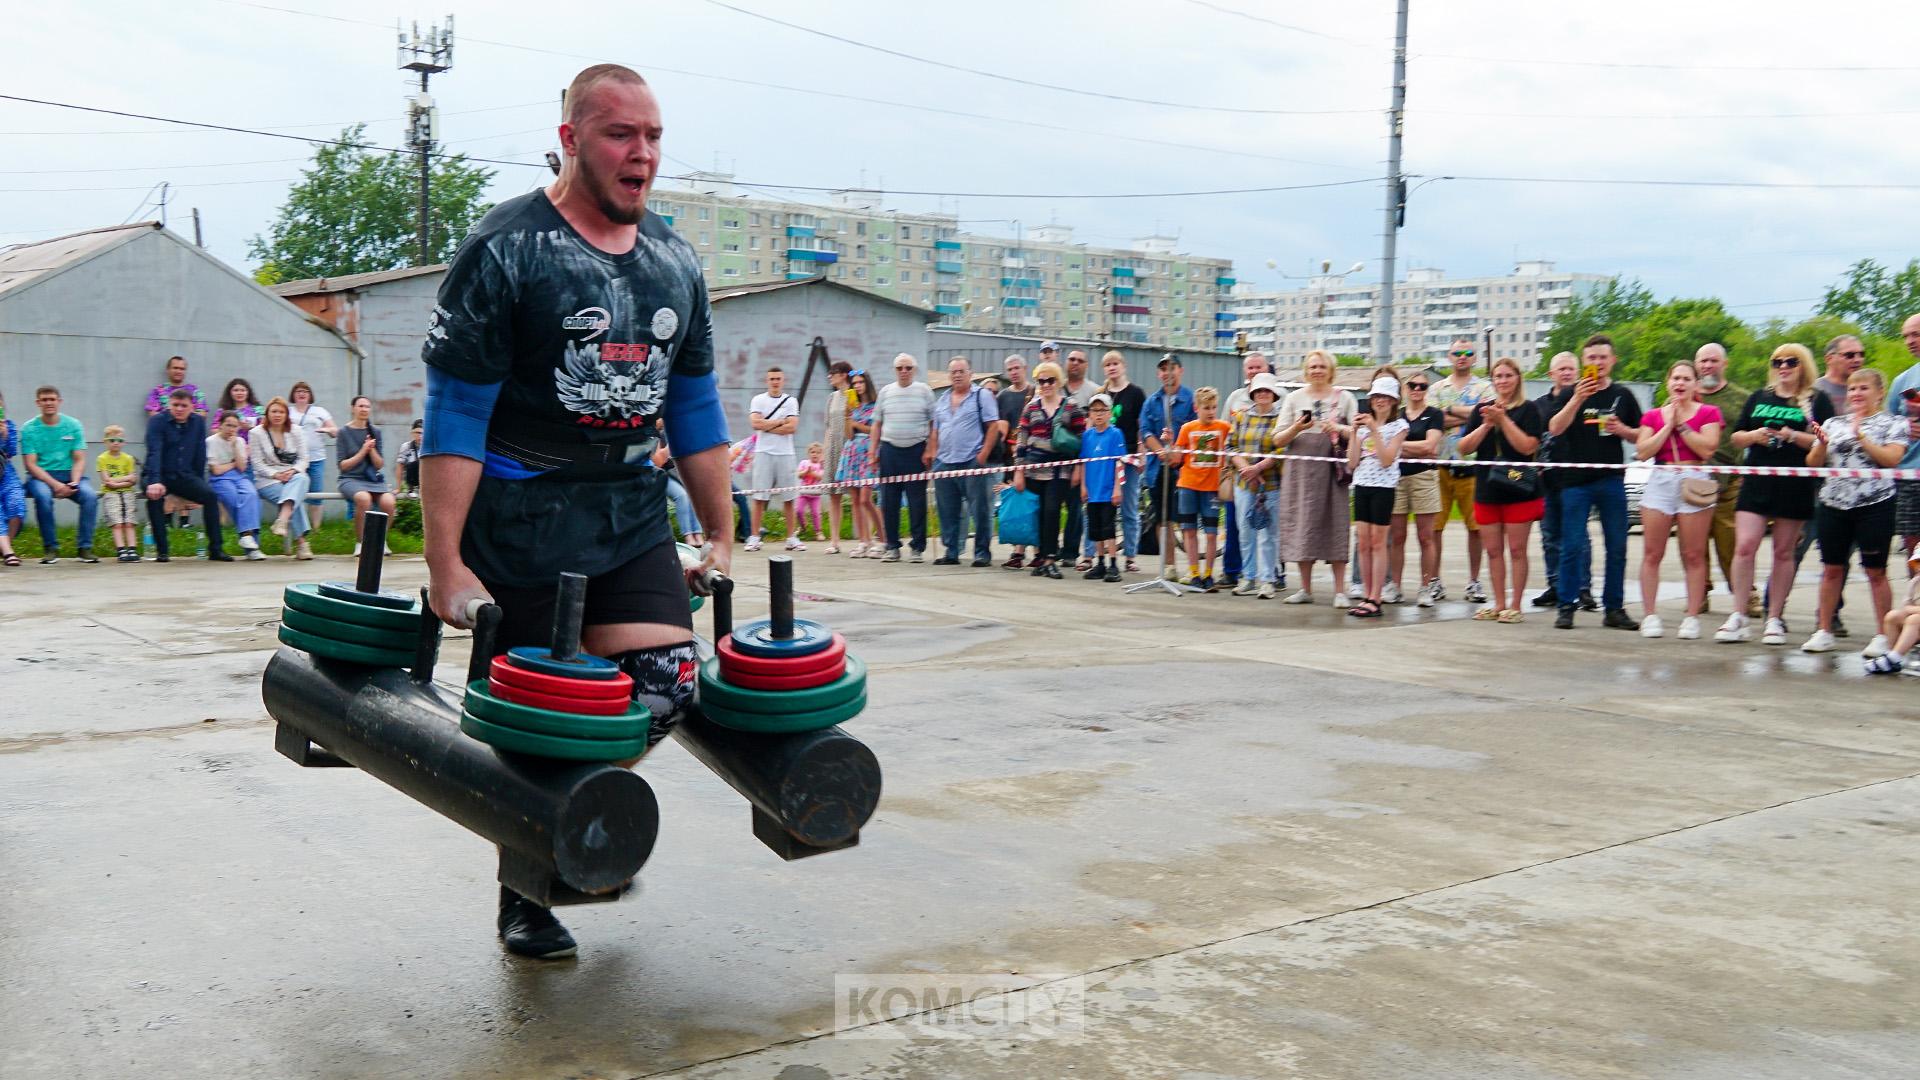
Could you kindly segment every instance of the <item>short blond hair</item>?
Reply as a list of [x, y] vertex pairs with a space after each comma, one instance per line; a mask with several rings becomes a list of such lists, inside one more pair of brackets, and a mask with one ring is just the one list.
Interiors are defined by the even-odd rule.
[[577, 126], [581, 119], [586, 100], [594, 89], [606, 83], [647, 86], [646, 80], [632, 69], [622, 65], [608, 63], [594, 65], [584, 69], [576, 75], [563, 95], [563, 123]]
[[1195, 408], [1211, 405], [1217, 408], [1220, 396], [1217, 389], [1210, 386], [1205, 386], [1196, 391], [1194, 395]]
[[117, 424], [109, 424], [103, 430], [102, 435], [103, 439], [124, 438], [124, 430], [122, 426]]

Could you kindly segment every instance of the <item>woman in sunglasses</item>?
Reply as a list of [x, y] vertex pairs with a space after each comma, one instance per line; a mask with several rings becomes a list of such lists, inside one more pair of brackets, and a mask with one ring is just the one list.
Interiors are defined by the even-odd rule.
[[[846, 414], [847, 437], [835, 477], [838, 484], [874, 479], [879, 475], [870, 455], [871, 433], [876, 401], [876, 393], [870, 376], [861, 368], [849, 372], [848, 380], [851, 408]], [[867, 484], [848, 487], [853, 514], [854, 546], [850, 558], [880, 558], [885, 552], [879, 512], [873, 501], [874, 486]]]
[[1079, 487], [1081, 466], [1052, 466], [1047, 463], [1077, 458], [1078, 439], [1088, 425], [1085, 411], [1063, 392], [1064, 371], [1050, 360], [1039, 365], [1033, 372], [1037, 391], [1022, 413], [1017, 451], [1019, 463], [1035, 467], [1015, 471], [1014, 487], [1021, 492], [1032, 486], [1040, 498], [1037, 554], [1028, 571], [1033, 575], [1059, 580], [1062, 576], [1055, 561], [1059, 553], [1063, 511]]
[[[1823, 564], [1818, 629], [1801, 648], [1806, 652], [1827, 652], [1836, 647], [1832, 624], [1853, 551], [1858, 550], [1860, 564], [1868, 580], [1877, 627], [1883, 626], [1891, 606], [1891, 590], [1885, 573], [1895, 525], [1895, 485], [1891, 479], [1837, 475], [1824, 480], [1818, 496], [1815, 521]], [[1810, 448], [1807, 464], [1845, 469], [1891, 468], [1900, 463], [1910, 439], [1906, 422], [1884, 411], [1885, 377], [1878, 370], [1865, 368], [1855, 371], [1847, 381], [1846, 414], [1833, 417], [1815, 429], [1816, 443]], [[1870, 660], [1885, 654], [1890, 646], [1885, 634], [1877, 635], [1861, 654]]]
[[[1818, 478], [1753, 474], [1743, 477], [1735, 512], [1736, 547], [1729, 582], [1734, 597], [1749, 595], [1755, 579], [1757, 552], [1762, 540], [1771, 537], [1771, 563], [1763, 644], [1785, 645], [1787, 630], [1782, 613], [1796, 572], [1795, 554], [1800, 536], [1813, 516], [1820, 483]], [[1733, 426], [1731, 445], [1746, 452], [1742, 463], [1752, 466], [1804, 466], [1817, 439], [1814, 429], [1833, 416], [1832, 402], [1816, 389], [1812, 353], [1806, 346], [1789, 342], [1776, 348], [1770, 358], [1768, 385], [1751, 396]], [[1745, 612], [1735, 611], [1715, 634], [1715, 640], [1726, 644], [1750, 641], [1753, 631]]]

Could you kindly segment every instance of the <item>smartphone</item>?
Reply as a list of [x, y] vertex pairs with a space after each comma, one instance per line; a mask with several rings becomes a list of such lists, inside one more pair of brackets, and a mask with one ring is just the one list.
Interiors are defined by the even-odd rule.
[[1597, 364], [1586, 364], [1582, 366], [1580, 376], [1582, 380], [1597, 380], [1599, 377], [1599, 368]]

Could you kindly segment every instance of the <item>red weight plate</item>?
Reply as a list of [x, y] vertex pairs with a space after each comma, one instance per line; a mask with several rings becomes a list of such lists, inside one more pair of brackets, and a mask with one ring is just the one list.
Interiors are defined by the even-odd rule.
[[733, 673], [781, 676], [809, 675], [844, 666], [846, 643], [842, 635], [834, 633], [828, 649], [800, 657], [780, 657], [774, 658], [747, 656], [736, 649], [730, 636], [721, 636], [715, 645], [723, 669], [730, 679]]
[[605, 716], [624, 715], [632, 704], [627, 698], [595, 700], [539, 693], [504, 684], [497, 680], [489, 680], [489, 690], [496, 698], [511, 703], [571, 714]]
[[841, 661], [831, 668], [816, 674], [796, 675], [763, 675], [729, 670], [724, 659], [721, 663], [721, 675], [724, 682], [746, 689], [777, 691], [809, 689], [836, 681], [844, 675], [846, 666], [844, 655]]
[[631, 677], [622, 673], [611, 679], [589, 680], [549, 675], [524, 669], [509, 663], [503, 655], [491, 660], [489, 671], [493, 682], [523, 690], [565, 698], [595, 702], [617, 700], [623, 702], [630, 700], [633, 688]]

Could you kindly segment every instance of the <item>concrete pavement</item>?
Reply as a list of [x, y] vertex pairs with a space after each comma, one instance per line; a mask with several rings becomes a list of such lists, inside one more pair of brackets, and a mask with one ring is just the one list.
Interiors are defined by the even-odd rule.
[[[284, 582], [349, 576], [344, 562], [27, 568], [0, 579], [0, 1075], [602, 1077], [1127, 1076], [1260, 1077], [1920, 1077], [1920, 911], [1909, 900], [1920, 871], [1920, 680], [1861, 676], [1857, 656], [1641, 638], [1616, 631], [1471, 623], [1461, 602], [1359, 625], [1330, 609], [1212, 596], [1126, 598], [1104, 583], [800, 555], [801, 613], [840, 628], [874, 670], [870, 710], [849, 726], [880, 754], [888, 790], [858, 849], [784, 865], [751, 838], [745, 803], [671, 742], [641, 765], [663, 804], [661, 841], [630, 899], [562, 912], [583, 946], [578, 961], [540, 965], [503, 956], [493, 938], [492, 853], [486, 844], [373, 780], [348, 770], [300, 770], [273, 752], [258, 692]], [[887, 974], [1032, 981], [1071, 992], [1071, 1030], [938, 1039], [895, 1020], [836, 1031], [834, 980], [884, 982]], [[763, 608], [761, 556], [741, 556], [742, 619]], [[1859, 646], [1869, 602], [1858, 584], [1848, 596]], [[417, 586], [418, 560], [395, 560], [388, 580]], [[442, 679], [458, 679], [461, 642], [451, 641]], [[1810, 627], [1805, 587], [1789, 616]]]

